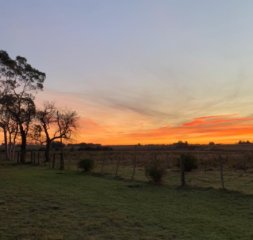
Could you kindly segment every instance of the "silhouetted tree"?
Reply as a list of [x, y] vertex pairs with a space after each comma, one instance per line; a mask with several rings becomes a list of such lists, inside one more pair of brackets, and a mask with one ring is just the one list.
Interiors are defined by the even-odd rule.
[[50, 154], [51, 146], [54, 141], [59, 140], [62, 142], [62, 139], [70, 139], [71, 137], [72, 132], [76, 129], [77, 125], [77, 118], [78, 120], [77, 113], [74, 111], [61, 111], [57, 110], [57, 109], [53, 103], [45, 103], [43, 109], [38, 111], [36, 115], [37, 123], [36, 125], [38, 130], [39, 128], [42, 140], [42, 142], [46, 142], [46, 151], [45, 153], [46, 161], [50, 161]]
[[11, 117], [17, 125], [18, 127], [21, 140], [21, 151], [20, 162], [24, 164], [25, 158], [27, 141], [27, 137], [29, 130], [29, 128], [33, 118], [35, 117], [35, 110], [36, 112], [34, 101], [29, 97], [18, 98], [13, 95], [7, 95], [1, 99], [0, 102], [1, 104], [3, 101], [6, 106], [7, 112], [10, 113]]
[[13, 158], [14, 156], [15, 144], [18, 132], [18, 126], [16, 122], [11, 118], [11, 116], [4, 106], [0, 106], [0, 128], [2, 128], [4, 137], [4, 144], [5, 148], [6, 160], [9, 160]]
[[45, 73], [41, 72], [30, 65], [24, 57], [17, 56], [15, 60], [10, 58], [6, 51], [0, 51], [0, 92], [1, 94], [0, 103], [3, 108], [9, 114], [11, 119], [17, 124], [19, 132], [21, 139], [21, 150], [20, 161], [21, 163], [25, 162], [26, 153], [27, 137], [29, 129], [31, 122], [35, 115], [35, 107], [34, 100], [37, 90], [42, 90], [44, 81], [46, 76]]

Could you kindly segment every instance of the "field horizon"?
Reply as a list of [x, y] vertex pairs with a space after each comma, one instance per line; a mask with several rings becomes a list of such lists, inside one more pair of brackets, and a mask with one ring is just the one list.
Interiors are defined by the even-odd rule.
[[253, 34], [253, 0], [221, 0], [124, 0], [35, 0], [0, 0], [0, 220], [0, 240], [253, 240]]

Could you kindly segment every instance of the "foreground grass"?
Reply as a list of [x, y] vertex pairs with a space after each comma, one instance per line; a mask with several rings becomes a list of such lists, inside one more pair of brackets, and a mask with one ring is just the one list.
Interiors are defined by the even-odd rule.
[[210, 189], [182, 189], [154, 186], [143, 183], [133, 183], [80, 174], [76, 172], [62, 172], [27, 166], [0, 166], [0, 239], [36, 239], [40, 240], [49, 239], [128, 239], [221, 239], [253, 239], [253, 196], [234, 192], [227, 192]]

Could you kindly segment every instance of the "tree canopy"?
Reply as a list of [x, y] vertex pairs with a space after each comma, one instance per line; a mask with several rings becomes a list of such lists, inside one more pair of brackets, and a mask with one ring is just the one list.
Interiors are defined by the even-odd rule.
[[[43, 86], [46, 76], [46, 74], [32, 67], [27, 61], [25, 57], [18, 56], [14, 59], [11, 58], [6, 51], [0, 50], [0, 103], [1, 115], [6, 117], [1, 117], [0, 122], [1, 120], [0, 127], [3, 129], [6, 149], [10, 141], [9, 120], [16, 123], [16, 130], [11, 132], [18, 132], [21, 139], [21, 152], [20, 161], [24, 163], [26, 153], [27, 137], [32, 119], [35, 117], [36, 108], [34, 102], [35, 96], [38, 90], [43, 90]], [[6, 133], [9, 131], [9, 134]]]

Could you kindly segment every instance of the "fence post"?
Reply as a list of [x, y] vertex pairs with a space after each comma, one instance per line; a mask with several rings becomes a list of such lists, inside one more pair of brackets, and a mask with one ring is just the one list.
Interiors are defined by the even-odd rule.
[[245, 174], [247, 171], [247, 162], [250, 161], [251, 157], [250, 153], [247, 153], [244, 155], [243, 168]]
[[101, 174], [103, 174], [104, 170], [105, 158], [105, 154], [106, 156], [105, 151], [102, 155], [102, 159], [103, 157], [102, 161], [101, 170]]
[[37, 156], [37, 165], [40, 165], [40, 151], [38, 151]]
[[34, 166], [35, 162], [35, 151], [33, 151], [32, 154], [32, 163]]
[[119, 176], [118, 175], [118, 170], [120, 165], [121, 155], [121, 153], [118, 157], [116, 164], [115, 177]]
[[168, 168], [172, 167], [170, 165], [170, 154], [168, 153], [166, 153], [165, 159], [167, 163], [167, 168]]
[[156, 162], [157, 160], [158, 153], [156, 152], [154, 152], [154, 158]]
[[131, 181], [133, 181], [135, 177], [136, 169], [137, 162], [137, 158], [136, 145], [135, 147], [134, 155], [133, 164], [133, 170], [131, 178]]
[[60, 170], [64, 170], [65, 166], [64, 165], [64, 155], [62, 151], [60, 154]]
[[219, 154], [219, 158], [220, 168], [220, 177], [222, 189], [225, 189], [224, 178], [224, 172], [223, 169], [224, 171], [223, 166], [223, 156], [222, 158], [221, 154]]
[[17, 163], [20, 163], [20, 151], [17, 151]]
[[31, 149], [30, 156], [30, 162], [32, 165], [33, 159], [33, 151]]
[[53, 170], [55, 168], [55, 164], [56, 154], [54, 152], [53, 155], [52, 166]]
[[184, 156], [180, 156], [180, 173], [181, 187], [184, 187], [185, 185], [185, 160]]
[[36, 156], [36, 151], [34, 151], [33, 154], [33, 163], [35, 166]]

